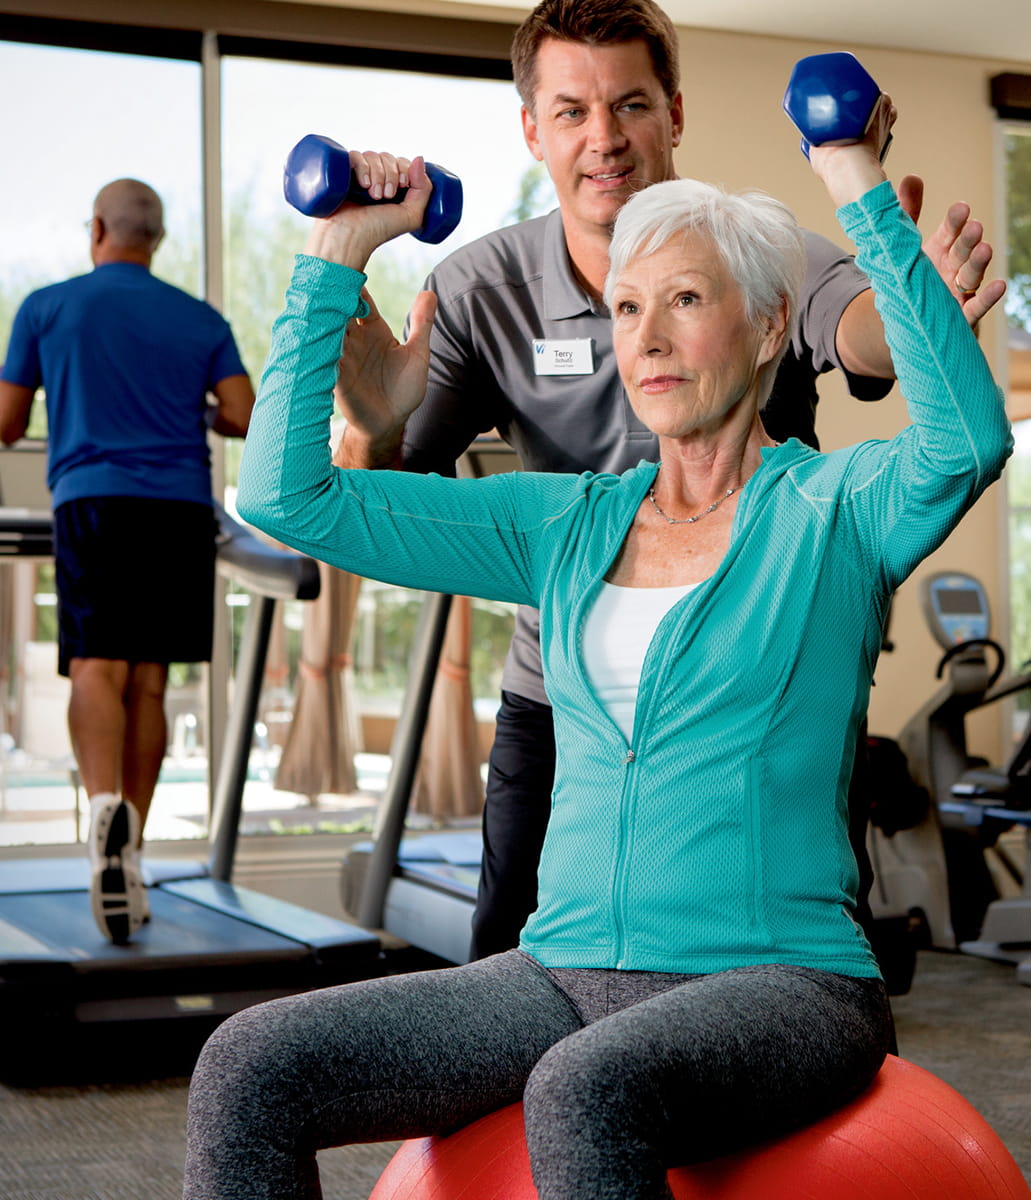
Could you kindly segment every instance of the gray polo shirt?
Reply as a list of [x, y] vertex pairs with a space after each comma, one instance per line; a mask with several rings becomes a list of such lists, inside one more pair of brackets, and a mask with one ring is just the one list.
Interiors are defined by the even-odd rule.
[[[454, 252], [432, 272], [425, 285], [440, 298], [431, 341], [431, 359], [427, 396], [406, 429], [404, 455], [407, 469], [453, 474], [456, 461], [477, 436], [495, 429], [517, 451], [525, 470], [620, 473], [643, 460], [657, 460], [657, 440], [633, 413], [617, 371], [608, 310], [585, 294], [572, 273], [559, 210], [546, 216], [498, 230]], [[834, 344], [838, 320], [850, 301], [870, 285], [851, 258], [828, 240], [806, 231], [807, 265], [796, 333], [780, 367], [763, 422], [778, 441], [794, 435], [815, 446], [816, 377], [841, 365]], [[521, 609], [501, 685], [508, 690], [547, 704], [542, 680], [535, 611]], [[880, 399], [892, 383], [847, 375], [850, 391], [859, 399]]]

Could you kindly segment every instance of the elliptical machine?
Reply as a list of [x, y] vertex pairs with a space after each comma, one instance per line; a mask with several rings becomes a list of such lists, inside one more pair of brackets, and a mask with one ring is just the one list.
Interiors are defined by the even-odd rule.
[[[1031, 686], [1031, 674], [1021, 674], [999, 681], [1005, 666], [1005, 652], [993, 638], [986, 590], [977, 578], [964, 572], [944, 572], [926, 578], [920, 587], [923, 611], [933, 636], [944, 651], [935, 675], [947, 681], [907, 723], [898, 740], [914, 783], [926, 790], [929, 800], [923, 817], [907, 828], [878, 827], [876, 810], [868, 841], [876, 879], [870, 901], [875, 913], [906, 911], [925, 921], [929, 943], [936, 948], [969, 950], [980, 933], [990, 906], [1001, 901], [985, 852], [991, 851], [1008, 874], [1022, 883], [1021, 871], [997, 843], [1002, 832], [1024, 821], [1031, 792], [1022, 782], [1031, 754], [1026, 739], [1005, 768], [993, 768], [967, 751], [966, 715]], [[1031, 955], [1031, 897], [1027, 900], [1028, 951]]]

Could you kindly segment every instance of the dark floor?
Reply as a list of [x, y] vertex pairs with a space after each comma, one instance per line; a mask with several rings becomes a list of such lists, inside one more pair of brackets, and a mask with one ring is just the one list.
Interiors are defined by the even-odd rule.
[[[16, 1088], [0, 1086], [0, 1200], [178, 1200], [181, 1188], [187, 1082], [183, 1077], [128, 1085]], [[922, 952], [911, 992], [894, 1000], [900, 1055], [934, 1072], [960, 1092], [990, 1121], [1031, 1182], [1031, 988], [1017, 986], [1012, 968], [960, 955]], [[326, 1200], [365, 1200], [393, 1147], [384, 1145], [353, 1147], [321, 1155]]]
[[993, 1126], [1031, 1183], [1031, 988], [1015, 984], [1014, 968], [961, 954], [921, 952], [911, 993], [893, 1000], [900, 1055], [933, 1072], [963, 1094]]

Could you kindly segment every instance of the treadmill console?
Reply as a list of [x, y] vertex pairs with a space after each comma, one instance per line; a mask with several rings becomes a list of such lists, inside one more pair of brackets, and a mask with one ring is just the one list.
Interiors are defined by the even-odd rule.
[[991, 621], [987, 595], [981, 582], [973, 576], [959, 572], [946, 572], [927, 577], [921, 585], [924, 614], [932, 634], [940, 646], [946, 650], [964, 641], [989, 637]]

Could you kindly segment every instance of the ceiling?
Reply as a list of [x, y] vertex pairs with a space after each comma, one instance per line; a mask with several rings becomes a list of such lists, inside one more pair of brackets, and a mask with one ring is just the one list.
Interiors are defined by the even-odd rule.
[[[678, 25], [828, 41], [844, 49], [865, 45], [997, 58], [1013, 62], [1031, 62], [1031, 0], [982, 0], [974, 5], [965, 0], [763, 0], [659, 0]], [[477, 4], [528, 13], [533, 4], [514, 4], [509, 0], [477, 0]]]

